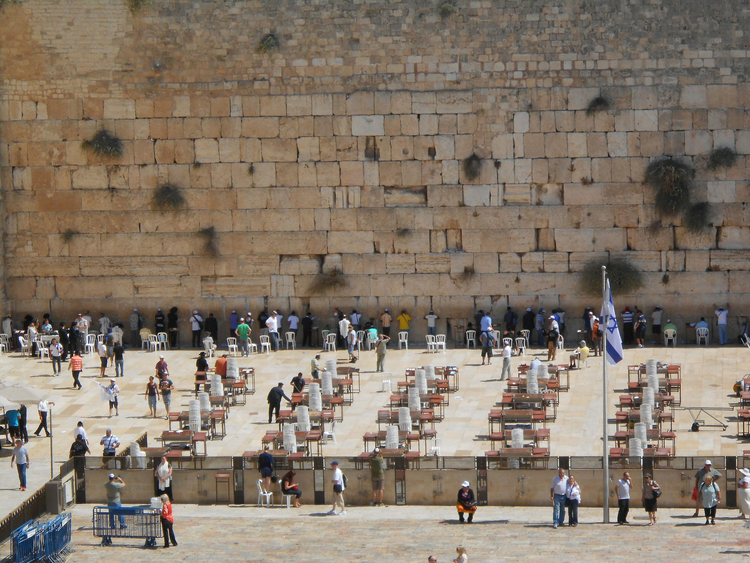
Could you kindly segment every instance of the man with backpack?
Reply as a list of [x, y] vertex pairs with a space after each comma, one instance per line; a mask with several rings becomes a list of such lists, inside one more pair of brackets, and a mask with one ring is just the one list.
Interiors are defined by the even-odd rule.
[[334, 497], [332, 509], [327, 513], [330, 515], [336, 515], [336, 507], [340, 506], [341, 509], [338, 515], [346, 515], [345, 505], [343, 496], [343, 492], [346, 487], [346, 479], [339, 467], [338, 461], [332, 461], [331, 465], [333, 472], [332, 480]]
[[488, 325], [488, 330], [481, 333], [480, 338], [481, 346], [482, 366], [485, 362], [485, 357], [487, 357], [487, 365], [491, 365], [491, 359], [493, 355], [493, 348], [497, 340], [494, 333], [492, 325]]

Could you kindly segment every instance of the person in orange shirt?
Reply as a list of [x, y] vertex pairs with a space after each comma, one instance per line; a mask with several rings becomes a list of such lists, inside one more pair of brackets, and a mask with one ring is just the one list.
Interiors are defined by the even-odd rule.
[[68, 368], [72, 373], [73, 379], [74, 380], [73, 387], [80, 390], [82, 386], [79, 380], [79, 377], [82, 371], [83, 367], [83, 361], [79, 351], [76, 350], [70, 360]]
[[215, 366], [215, 373], [222, 376], [222, 377], [226, 377], [227, 354], [225, 354], [221, 357], [216, 359]]
[[168, 549], [170, 540], [173, 546], [179, 545], [176, 541], [173, 526], [174, 519], [173, 518], [172, 505], [167, 494], [162, 494], [160, 498], [163, 504], [161, 515], [161, 521], [165, 545], [163, 546]]

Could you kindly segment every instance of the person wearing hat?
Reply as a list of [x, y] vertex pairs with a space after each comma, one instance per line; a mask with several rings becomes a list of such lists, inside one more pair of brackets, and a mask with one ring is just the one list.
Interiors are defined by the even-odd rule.
[[549, 325], [549, 329], [547, 333], [547, 342], [548, 354], [547, 363], [556, 359], [556, 353], [559, 335], [558, 328], [559, 326], [556, 320], [554, 320], [554, 317], [550, 317]]
[[236, 328], [239, 324], [239, 317], [236, 312], [236, 310], [232, 310], [229, 316], [229, 337], [234, 337]]
[[192, 338], [192, 344], [191, 344], [193, 348], [201, 348], [201, 334], [203, 327], [204, 320], [198, 312], [197, 310], [194, 310], [192, 315], [189, 320], [191, 324]]
[[429, 335], [436, 335], [436, 320], [440, 318], [434, 313], [434, 310], [430, 309], [429, 313], [424, 318], [427, 320], [428, 332]]
[[214, 317], [213, 313], [209, 312], [209, 314], [205, 321], [204, 328], [205, 328], [206, 336], [211, 338], [213, 343], [218, 343], [218, 320]]
[[[109, 481], [105, 485], [107, 500], [107, 507], [122, 507], [120, 495], [125, 486], [124, 479], [111, 473], [109, 475]], [[120, 528], [126, 528], [125, 519], [124, 515], [119, 515], [119, 520]], [[110, 514], [110, 527], [115, 528], [115, 516]]]
[[585, 340], [581, 340], [579, 343], [579, 347], [570, 355], [569, 369], [581, 369], [587, 358], [590, 352]]
[[514, 338], [516, 334], [516, 328], [518, 320], [518, 316], [512, 309], [512, 307], [508, 306], [504, 317], [505, 327], [505, 334], [509, 337]]
[[750, 514], [750, 469], [742, 468], [739, 471], [743, 476], [738, 483], [737, 505], [741, 515], [741, 518], [747, 519]]
[[381, 453], [379, 448], [376, 447], [369, 461], [371, 474], [372, 492], [372, 506], [383, 506], [384, 482], [386, 463]]
[[114, 457], [116, 455], [116, 451], [120, 444], [118, 438], [114, 435], [112, 433], [111, 429], [108, 428], [104, 437], [100, 440], [100, 444], [103, 446], [103, 457], [106, 458]]
[[111, 377], [109, 386], [105, 388], [109, 401], [109, 418], [113, 417], [112, 416], [112, 409], [115, 408], [115, 416], [119, 416], [119, 407], [118, 396], [120, 392], [119, 388], [116, 383], [114, 378]]
[[389, 337], [390, 337], [390, 333], [391, 323], [393, 318], [389, 312], [389, 308], [384, 308], [384, 314], [380, 315], [381, 327], [382, 333]]
[[69, 451], [69, 458], [73, 458], [79, 456], [84, 456], [88, 453], [91, 453], [88, 445], [84, 442], [83, 438], [80, 434], [75, 437], [74, 443], [73, 442]]
[[339, 467], [338, 461], [332, 461], [331, 466], [333, 473], [332, 480], [334, 497], [332, 509], [327, 513], [330, 515], [336, 515], [336, 508], [338, 505], [341, 509], [338, 515], [346, 515], [345, 505], [343, 495], [345, 487], [343, 474]]
[[623, 328], [623, 336], [625, 345], [632, 345], [634, 337], [634, 323], [635, 313], [628, 308], [630, 307], [625, 307], [624, 311], [622, 311], [620, 315], [622, 320]]
[[474, 492], [470, 487], [470, 483], [468, 481], [464, 481], [459, 490], [457, 496], [457, 510], [460, 523], [465, 523], [464, 514], [468, 514], [468, 523], [472, 523], [474, 514], [476, 513], [477, 508], [477, 504]]
[[[292, 378], [291, 382], [292, 388], [292, 394], [297, 393], [299, 394], [303, 393], [304, 387], [307, 385], [302, 372], [298, 372], [296, 376]], [[294, 411], [297, 405], [294, 403], [292, 403], [292, 411]]]
[[722, 475], [712, 467], [712, 461], [707, 459], [701, 469], [696, 472], [695, 477], [695, 482], [693, 494], [693, 498], [696, 502], [695, 512], [694, 512], [693, 517], [699, 517], [699, 510], [701, 506], [701, 498], [700, 489], [702, 486], [707, 475], [711, 476], [713, 483], [722, 478]]
[[717, 326], [719, 337], [719, 341], [720, 345], [726, 345], [728, 341], [727, 330], [727, 319], [730, 306], [728, 302], [726, 305], [726, 309], [723, 307], [716, 308], [716, 305], [714, 305], [715, 313], [717, 317]]
[[481, 349], [482, 365], [485, 365], [485, 356], [487, 359], [487, 365], [491, 365], [491, 359], [493, 355], [493, 349], [497, 339], [491, 324], [487, 326], [487, 331], [482, 331], [480, 337]]
[[522, 318], [522, 329], [528, 331], [529, 337], [527, 345], [531, 344], [530, 336], [535, 326], [535, 315], [531, 308], [527, 308]]
[[660, 487], [656, 481], [654, 481], [651, 475], [647, 473], [644, 476], [644, 483], [642, 491], [642, 502], [650, 520], [649, 526], [653, 525], [657, 522], [657, 518], [656, 514], [657, 510], [657, 495], [662, 494], [659, 492], [655, 494], [655, 491], [660, 491]]
[[284, 394], [283, 387], [283, 382], [279, 382], [277, 386], [272, 388], [268, 393], [267, 400], [269, 406], [268, 417], [268, 424], [272, 423], [273, 414], [275, 410], [276, 421], [278, 422], [279, 412], [282, 398], [286, 399], [291, 404], [291, 399]]
[[666, 337], [667, 339], [667, 331], [674, 331], [674, 337], [673, 337], [676, 343], [677, 326], [672, 323], [671, 319], [667, 319], [667, 323], [663, 328], [663, 332], [665, 340], [665, 344], [667, 342]]
[[246, 322], [244, 318], [240, 318], [239, 324], [235, 330], [235, 334], [239, 341], [239, 349], [242, 357], [249, 356], [250, 351], [249, 348], [249, 338], [252, 330]]
[[269, 317], [265, 320], [265, 325], [268, 330], [268, 335], [271, 342], [271, 346], [276, 353], [279, 347], [279, 335], [278, 330], [279, 326], [278, 319], [278, 313], [274, 310]]
[[638, 349], [639, 348], [643, 348], [645, 345], [645, 335], [646, 331], [647, 319], [644, 313], [640, 309], [636, 308], [636, 312], [635, 316], [636, 320], [634, 327], [634, 333]]
[[169, 376], [168, 364], [167, 363], [164, 355], [160, 355], [158, 361], [155, 366], [155, 374], [159, 380]]
[[196, 370], [199, 372], [207, 372], [209, 369], [209, 365], [206, 359], [206, 355], [204, 351], [201, 351], [197, 360], [196, 361]]

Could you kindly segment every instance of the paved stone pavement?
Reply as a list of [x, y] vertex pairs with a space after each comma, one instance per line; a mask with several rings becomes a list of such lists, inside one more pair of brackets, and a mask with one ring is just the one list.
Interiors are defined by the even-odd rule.
[[[171, 560], [205, 563], [242, 561], [361, 562], [423, 562], [433, 553], [441, 563], [454, 560], [456, 545], [465, 545], [472, 563], [521, 560], [528, 561], [584, 562], [645, 560], [654, 561], [730, 561], [750, 555], [750, 530], [744, 528], [735, 511], [719, 511], [717, 526], [703, 526], [703, 518], [690, 518], [690, 510], [660, 510], [658, 525], [649, 528], [646, 513], [640, 510], [630, 512], [630, 526], [603, 525], [601, 508], [580, 508], [579, 527], [554, 529], [550, 526], [551, 508], [515, 508], [497, 507], [479, 508], [474, 525], [459, 525], [452, 507], [421, 507], [351, 508], [346, 516], [325, 516], [326, 506], [304, 507], [300, 509], [181, 505], [175, 506], [175, 531], [179, 546], [168, 550], [143, 548], [143, 540], [113, 539], [113, 546], [103, 548], [91, 532], [91, 505], [80, 505], [73, 509], [73, 562], [102, 561], [105, 553], [107, 563], [127, 563]], [[610, 518], [617, 519], [614, 509]]]
[[[125, 377], [117, 381], [122, 391], [120, 417], [107, 418], [107, 405], [101, 400], [97, 382], [108, 383], [98, 377], [98, 357], [85, 357], [82, 391], [72, 390], [72, 376], [51, 377], [51, 362], [19, 357], [17, 353], [5, 354], [0, 365], [0, 380], [20, 380], [45, 391], [56, 404], [53, 410], [55, 467], [67, 458], [76, 421], [83, 420], [95, 455], [102, 452], [98, 442], [108, 426], [125, 446], [144, 431], [148, 431], [151, 445], [168, 423], [162, 418], [150, 419], [144, 393], [148, 375], [153, 374], [158, 354], [127, 350], [125, 358]], [[400, 351], [395, 346], [387, 355], [386, 368], [394, 374], [394, 381], [403, 377], [405, 367], [424, 365], [457, 365], [460, 369], [460, 391], [451, 397], [444, 421], [436, 426], [442, 439], [442, 455], [481, 455], [491, 444], [480, 437], [487, 434], [487, 414], [505, 387], [498, 379], [501, 365], [497, 358], [491, 367], [480, 365], [479, 350], [449, 349], [447, 353], [427, 354], [423, 347]], [[737, 404], [730, 394], [732, 384], [744, 374], [748, 350], [743, 347], [682, 348], [626, 349], [624, 361], [610, 370], [609, 415], [614, 415], [617, 390], [626, 387], [627, 365], [654, 359], [683, 364], [683, 406], [727, 406]], [[208, 455], [239, 455], [247, 449], [257, 449], [268, 426], [266, 396], [269, 389], [281, 380], [289, 393], [289, 381], [299, 370], [308, 376], [310, 361], [316, 351], [309, 349], [261, 355], [240, 359], [240, 365], [254, 366], [257, 373], [257, 394], [250, 396], [247, 405], [233, 408], [227, 423], [228, 438], [209, 442]], [[571, 372], [571, 392], [561, 393], [557, 421], [551, 424], [551, 454], [556, 455], [601, 455], [602, 358], [592, 358], [587, 369]], [[324, 455], [355, 455], [362, 451], [362, 434], [376, 429], [376, 411], [388, 404], [388, 395], [381, 392], [381, 376], [375, 372], [375, 352], [362, 352], [358, 365], [362, 372], [362, 392], [354, 395], [354, 404], [346, 408], [344, 422], [336, 426], [337, 443], [324, 446]], [[705, 429], [698, 433], [688, 432], [692, 419], [686, 411], [676, 411], [677, 455], [736, 455], [749, 446], [738, 440], [731, 412], [716, 413], [729, 424], [728, 430]], [[32, 436], [29, 446], [32, 462], [27, 493], [18, 492], [16, 472], [9, 467], [9, 449], [0, 450], [0, 514], [7, 514], [50, 478], [49, 440]], [[172, 407], [187, 410], [192, 391], [197, 350], [178, 350], [165, 353], [177, 390]], [[513, 364], [531, 360], [533, 353], [546, 360], [541, 350], [530, 350], [525, 358], [513, 358]], [[36, 428], [36, 409], [32, 406], [29, 413], [29, 433]], [[323, 354], [322, 360], [337, 358], [343, 361], [345, 352]], [[556, 361], [562, 364], [570, 353], [564, 352]], [[107, 376], [113, 374], [113, 368], [107, 368]], [[162, 404], [158, 413], [165, 414]]]

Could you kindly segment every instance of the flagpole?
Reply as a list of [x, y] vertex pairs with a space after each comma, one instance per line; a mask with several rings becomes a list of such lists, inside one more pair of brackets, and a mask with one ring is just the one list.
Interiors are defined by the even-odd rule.
[[[609, 523], [609, 462], [608, 439], [608, 409], [607, 405], [608, 397], [607, 372], [607, 355], [606, 351], [607, 333], [607, 328], [608, 324], [606, 319], [600, 319], [600, 326], [604, 322], [604, 330], [602, 330], [602, 347], [603, 369], [603, 440], [602, 438], [603, 449], [603, 523]], [[606, 266], [602, 266], [603, 302], [603, 310], [610, 314], [607, 300], [606, 289]]]

